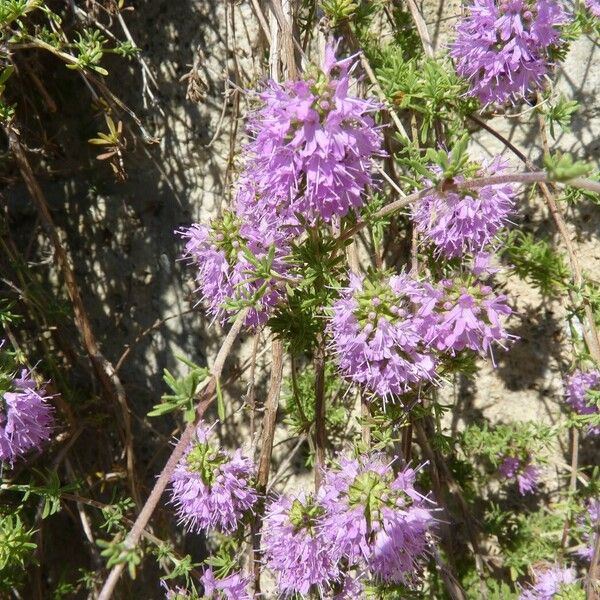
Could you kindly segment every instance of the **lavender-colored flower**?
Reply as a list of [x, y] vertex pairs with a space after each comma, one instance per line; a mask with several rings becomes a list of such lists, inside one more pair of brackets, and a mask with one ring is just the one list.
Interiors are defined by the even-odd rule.
[[530, 493], [534, 493], [538, 487], [539, 467], [531, 463], [531, 456], [524, 461], [514, 456], [505, 456], [498, 469], [500, 476], [505, 479], [517, 481], [520, 494], [524, 496]]
[[338, 558], [333, 547], [322, 534], [322, 521], [324, 509], [320, 498], [301, 493], [295, 497], [283, 495], [272, 501], [267, 508], [263, 527], [262, 542], [266, 566], [276, 574], [279, 591], [286, 595], [296, 593], [306, 595], [313, 589], [324, 590], [330, 582], [339, 577]]
[[274, 215], [256, 213], [243, 219], [230, 212], [225, 212], [221, 218], [213, 221], [210, 226], [195, 224], [178, 232], [187, 240], [184, 256], [191, 259], [198, 268], [196, 276], [199, 291], [207, 305], [208, 313], [224, 323], [233, 313], [224, 306], [227, 301], [238, 300], [251, 300], [259, 294], [246, 318], [245, 325], [251, 327], [264, 323], [267, 319], [271, 308], [283, 298], [285, 288], [281, 279], [261, 277], [255, 261], [270, 261], [270, 273], [285, 277], [288, 268], [284, 260], [289, 251], [288, 241], [289, 237], [280, 226]]
[[324, 503], [327, 509], [323, 522], [323, 537], [328, 539], [336, 555], [341, 554], [349, 565], [365, 565], [375, 577], [385, 582], [411, 584], [417, 572], [419, 560], [426, 555], [429, 545], [428, 534], [434, 523], [431, 503], [414, 488], [415, 471], [407, 467], [395, 476], [390, 464], [386, 464], [380, 455], [352, 458], [342, 457], [338, 469], [325, 472], [323, 489]]
[[220, 579], [216, 578], [210, 566], [204, 572], [200, 580], [203, 587], [203, 597], [207, 600], [252, 600], [252, 597], [248, 591], [249, 578], [239, 573], [230, 573], [227, 577]]
[[305, 79], [280, 84], [271, 80], [260, 97], [263, 105], [250, 116], [249, 128], [252, 140], [245, 149], [247, 157], [237, 200], [237, 209], [240, 214], [253, 213], [257, 207], [267, 207], [268, 212], [278, 215], [284, 223], [299, 223], [294, 215], [299, 214], [311, 225], [319, 218], [330, 221], [362, 206], [365, 189], [372, 185], [371, 166], [373, 157], [382, 153], [382, 138], [370, 114], [380, 107], [376, 102], [349, 95], [349, 80], [354, 57], [336, 61], [334, 48], [328, 45], [323, 65], [320, 70], [309, 71]]
[[596, 532], [600, 519], [600, 500], [594, 499], [588, 499], [586, 502], [586, 507], [584, 511], [578, 515], [576, 520], [578, 529], [580, 533], [583, 543], [583, 548], [577, 549], [577, 554], [582, 558], [589, 561], [593, 556], [596, 537]]
[[559, 594], [565, 586], [575, 583], [576, 579], [575, 573], [572, 569], [555, 566], [549, 568], [536, 570], [533, 575], [534, 583], [532, 587], [523, 591], [518, 600], [551, 600]]
[[444, 291], [437, 309], [440, 318], [430, 333], [430, 340], [439, 351], [449, 352], [452, 356], [466, 348], [484, 354], [489, 354], [493, 357], [492, 350], [494, 344], [504, 344], [514, 337], [507, 332], [504, 326], [504, 320], [513, 313], [507, 303], [507, 295], [496, 295], [491, 287], [471, 278], [466, 282], [459, 280], [445, 280], [440, 283]]
[[600, 18], [600, 0], [585, 0], [585, 5], [588, 10], [594, 17], [599, 18]]
[[0, 462], [13, 464], [15, 460], [23, 456], [34, 449], [38, 449], [50, 439], [54, 426], [53, 409], [49, 402], [44, 386], [38, 387], [32, 377], [30, 372], [24, 369], [19, 376], [12, 380], [12, 391], [8, 391], [3, 394], [3, 402], [0, 408]]
[[[567, 380], [566, 385], [565, 400], [578, 415], [587, 415], [598, 414], [600, 411], [590, 395], [592, 391], [600, 392], [600, 371], [595, 370], [585, 371], [577, 370]], [[589, 434], [600, 435], [600, 426], [591, 426], [587, 429]]]
[[333, 314], [327, 326], [342, 374], [384, 398], [391, 395], [404, 393], [413, 386], [434, 379], [436, 361], [428, 350], [423, 333], [432, 327], [430, 320], [437, 318], [432, 314], [435, 301], [429, 288], [404, 274], [384, 280], [370, 280], [351, 274], [349, 287], [341, 291], [341, 297], [332, 307]]
[[[506, 223], [514, 208], [515, 189], [511, 183], [487, 185], [475, 190], [445, 191], [434, 190], [413, 205], [412, 217], [419, 232], [423, 233], [424, 239], [436, 246], [436, 253], [451, 257], [459, 257], [468, 252], [477, 253], [493, 242], [497, 233]], [[498, 158], [483, 166], [477, 177], [483, 177], [501, 174], [506, 170], [506, 162]], [[455, 178], [454, 183], [460, 183], [465, 179], [461, 176]], [[434, 170], [441, 174], [441, 169]], [[428, 180], [427, 185], [432, 185]]]
[[365, 590], [359, 578], [345, 575], [341, 583], [333, 593], [332, 600], [363, 600], [365, 597]]
[[239, 449], [232, 452], [212, 447], [208, 439], [208, 432], [201, 422], [197, 427], [196, 438], [186, 450], [171, 478], [172, 490], [172, 503], [176, 505], [179, 521], [190, 531], [199, 532], [214, 528], [225, 533], [235, 532], [241, 518], [257, 502], [257, 494], [251, 483], [255, 474], [255, 467], [251, 460], [243, 455]]
[[468, 16], [457, 24], [456, 30], [457, 36], [451, 48], [451, 55], [455, 60], [458, 74], [470, 82], [469, 94], [478, 97], [483, 104], [502, 103], [508, 100], [515, 101], [541, 86], [550, 64], [549, 50], [560, 45], [560, 26], [567, 22], [567, 17], [560, 4], [551, 0], [500, 0], [473, 0]]
[[160, 583], [165, 592], [165, 600], [190, 600], [190, 597], [186, 589], [180, 586], [176, 586], [175, 588], [170, 588], [165, 580], [161, 580]]

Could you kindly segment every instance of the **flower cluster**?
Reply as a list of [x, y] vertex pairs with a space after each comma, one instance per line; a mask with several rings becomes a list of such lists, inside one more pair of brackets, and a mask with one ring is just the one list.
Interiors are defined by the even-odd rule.
[[469, 94], [478, 97], [482, 103], [502, 103], [508, 100], [515, 101], [541, 86], [550, 64], [550, 48], [560, 45], [560, 26], [567, 22], [567, 17], [559, 3], [549, 0], [474, 0], [467, 17], [458, 23], [456, 30], [457, 36], [451, 48], [451, 55], [455, 60], [458, 74], [469, 81], [470, 87]]
[[216, 449], [211, 446], [208, 439], [208, 432], [201, 422], [196, 430], [196, 439], [190, 445], [174, 471], [171, 481], [172, 489], [172, 503], [176, 506], [179, 519], [190, 531], [199, 532], [214, 528], [224, 533], [230, 533], [236, 530], [240, 520], [247, 511], [251, 509], [257, 500], [257, 494], [252, 485], [255, 469], [251, 460], [243, 455], [239, 449], [232, 453], [221, 449]]
[[[515, 188], [509, 182], [499, 184], [490, 184], [474, 190], [454, 190], [442, 191], [437, 189], [419, 200], [413, 206], [412, 217], [417, 229], [427, 241], [436, 247], [436, 253], [450, 258], [459, 257], [468, 252], [477, 253], [493, 242], [497, 233], [506, 223], [514, 208]], [[502, 174], [506, 169], [506, 163], [498, 158], [483, 166], [477, 176], [482, 177]], [[458, 184], [464, 181], [464, 176], [454, 178], [453, 183]], [[430, 180], [425, 183], [431, 185]]]
[[245, 323], [248, 327], [263, 323], [267, 319], [270, 309], [281, 300], [285, 286], [282, 282], [288, 271], [285, 258], [289, 252], [288, 235], [280, 228], [272, 215], [256, 215], [254, 219], [242, 220], [231, 212], [225, 212], [221, 218], [211, 222], [210, 226], [195, 224], [179, 233], [187, 240], [184, 256], [192, 260], [198, 268], [196, 277], [199, 291], [207, 304], [208, 313], [223, 322], [232, 314], [225, 306], [227, 301], [240, 300], [253, 301]]
[[436, 348], [453, 356], [466, 348], [482, 354], [492, 354], [494, 344], [502, 345], [510, 340], [511, 336], [504, 327], [503, 322], [512, 312], [507, 303], [507, 295], [497, 295], [491, 287], [472, 277], [468, 277], [464, 279], [444, 280], [440, 283], [442, 292], [438, 307], [438, 320], [431, 338]]
[[415, 471], [407, 467], [396, 476], [390, 465], [384, 462], [380, 455], [353, 458], [342, 457], [337, 469], [325, 471], [323, 484], [316, 496], [299, 495], [295, 498], [283, 496], [273, 501], [268, 507], [264, 525], [263, 543], [267, 567], [276, 572], [279, 590], [287, 594], [296, 592], [305, 595], [312, 590], [319, 590], [322, 596], [326, 591], [339, 599], [360, 597], [362, 588], [360, 579], [369, 574], [378, 581], [410, 585], [414, 581], [420, 559], [428, 553], [429, 533], [434, 523], [432, 511], [433, 504], [415, 490]]
[[431, 295], [426, 287], [406, 275], [395, 276], [382, 281], [375, 281], [351, 274], [349, 287], [343, 290], [341, 298], [332, 306], [333, 315], [329, 323], [329, 328], [340, 371], [346, 376], [382, 397], [405, 393], [411, 386], [434, 378], [436, 361], [427, 348], [426, 332], [431, 329], [433, 316]]
[[209, 566], [204, 572], [200, 581], [203, 587], [203, 597], [207, 600], [251, 600], [252, 597], [248, 591], [249, 578], [237, 572], [231, 573], [226, 577], [217, 580], [212, 570]]
[[53, 409], [46, 394], [44, 386], [38, 387], [28, 370], [22, 370], [21, 375], [12, 380], [12, 391], [6, 391], [3, 395], [3, 404], [0, 408], [0, 462], [13, 464], [15, 460], [40, 447], [50, 439], [53, 429]]
[[511, 338], [503, 326], [503, 320], [511, 314], [505, 295], [497, 295], [474, 275], [461, 279], [442, 281], [439, 288], [418, 281], [405, 274], [386, 279], [368, 278], [350, 275], [350, 285], [342, 290], [341, 298], [334, 303], [328, 329], [340, 371], [345, 376], [383, 398], [404, 393], [421, 382], [434, 381], [437, 361], [435, 351], [453, 356], [467, 348], [483, 354], [491, 354], [494, 344], [503, 344]]
[[600, 518], [600, 500], [596, 499], [587, 499], [585, 510], [581, 512], [577, 518], [577, 528], [580, 532], [584, 546], [576, 552], [580, 557], [589, 561], [593, 557], [596, 535], [596, 531]]
[[600, 18], [600, 0], [585, 0], [585, 5], [588, 10], [594, 17], [599, 18]]
[[571, 569], [556, 566], [544, 569], [539, 569], [534, 572], [534, 582], [533, 586], [526, 590], [520, 595], [519, 600], [551, 600], [556, 597], [563, 591], [565, 586], [575, 583], [576, 579], [575, 572]]
[[385, 462], [382, 456], [378, 454], [356, 458], [341, 457], [338, 469], [327, 471], [324, 476], [323, 494], [326, 511], [323, 521], [323, 536], [333, 548], [334, 555], [341, 555], [348, 564], [356, 566], [359, 570], [368, 569], [379, 581], [411, 585], [417, 573], [419, 560], [427, 554], [429, 543], [428, 536], [434, 524], [433, 503], [414, 489], [416, 471], [407, 467], [395, 475], [390, 464]]
[[[590, 391], [595, 391], [600, 392], [600, 371], [595, 370], [585, 371], [578, 370], [569, 377], [566, 383], [565, 399], [575, 413], [582, 415], [591, 415], [600, 413], [597, 405], [593, 401], [590, 395]], [[600, 427], [596, 426], [592, 426], [588, 428], [588, 433], [596, 435], [600, 434]]]
[[371, 166], [373, 157], [381, 153], [382, 138], [370, 114], [379, 108], [378, 103], [353, 96], [349, 93], [350, 74], [353, 69], [353, 57], [337, 60], [332, 46], [328, 46], [321, 69], [311, 72], [303, 79], [282, 84], [271, 81], [260, 97], [263, 105], [250, 116], [249, 127], [252, 139], [246, 148], [246, 160], [237, 201], [237, 209], [243, 214], [251, 214], [258, 209], [267, 207], [267, 211], [276, 214], [286, 223], [297, 223], [296, 214], [311, 225], [320, 218], [330, 221], [362, 206], [364, 193], [367, 187], [372, 185]]
[[338, 557], [333, 554], [330, 547], [324, 542], [322, 525], [324, 509], [318, 498], [300, 493], [296, 498], [283, 495], [269, 503], [264, 520], [262, 541], [266, 566], [276, 574], [278, 589], [285, 594], [297, 593], [307, 595], [313, 586], [322, 591], [329, 581], [337, 579], [339, 575]]
[[[202, 600], [252, 600], [253, 596], [248, 592], [249, 578], [240, 574], [239, 572], [232, 572], [228, 576], [220, 578], [216, 577], [211, 567], [207, 567], [199, 580], [203, 590]], [[165, 600], [192, 600], [199, 597], [195, 593], [191, 595], [186, 588], [178, 586], [174, 588], [170, 588], [164, 580], [161, 580], [161, 585], [165, 591]]]
[[524, 460], [514, 456], [505, 456], [500, 464], [498, 470], [499, 474], [503, 479], [516, 480], [517, 482], [520, 494], [524, 495], [535, 492], [538, 486], [539, 468], [531, 462], [531, 456]]

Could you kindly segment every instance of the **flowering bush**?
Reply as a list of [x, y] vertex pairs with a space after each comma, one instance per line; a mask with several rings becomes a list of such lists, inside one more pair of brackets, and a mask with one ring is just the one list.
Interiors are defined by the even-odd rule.
[[[159, 331], [183, 309], [140, 328], [115, 361], [108, 350], [112, 329], [97, 335], [98, 322], [87, 314], [90, 296], [78, 288], [82, 265], [64, 249], [74, 232], [61, 236], [37, 176], [51, 152], [25, 139], [40, 108], [18, 90], [35, 87], [51, 114], [54, 101], [24, 51], [47, 52], [80, 74], [110, 130], [88, 141], [101, 147], [119, 182], [125, 178], [128, 129], [135, 125], [151, 143], [148, 124], [110, 90], [101, 61], [107, 52], [138, 59], [147, 111], [159, 102], [148, 83], [154, 77], [124, 21], [125, 3], [68, 3], [75, 17], [99, 27], [66, 35], [63, 17], [43, 2], [16, 1], [0, 6], [0, 31], [4, 50], [0, 78], [0, 118], [14, 165], [5, 178], [22, 177], [52, 251], [27, 230], [27, 243], [11, 237], [13, 203], [9, 203], [1, 248], [8, 259], [9, 302], [0, 301], [0, 318], [7, 339], [0, 346], [0, 597], [128, 597], [203, 600], [297, 599], [592, 599], [600, 584], [600, 477], [595, 460], [600, 422], [600, 286], [593, 272], [597, 240], [598, 180], [580, 143], [581, 161], [556, 151], [584, 94], [566, 98], [556, 76], [581, 37], [599, 38], [597, 2], [567, 6], [560, 0], [471, 0], [457, 18], [449, 46], [439, 45], [415, 3], [337, 0], [269, 4], [224, 3], [224, 41], [231, 43], [222, 108], [213, 139], [202, 149], [216, 159], [229, 129], [224, 185], [212, 188], [220, 210], [193, 219], [186, 206], [167, 229], [182, 258], [181, 272], [193, 282], [194, 327], [181, 329], [186, 348], [171, 362], [170, 343]], [[154, 367], [160, 359], [169, 391], [150, 409], [138, 396], [140, 359]], [[250, 35], [249, 10], [255, 10], [266, 52], [253, 52], [253, 64], [230, 34], [241, 22]], [[214, 69], [201, 52], [187, 76], [188, 98], [209, 104], [202, 73]], [[167, 250], [144, 266], [143, 282], [175, 276]], [[48, 553], [67, 535], [79, 560], [59, 569]], [[528, 131], [524, 143], [506, 133], [505, 119]], [[176, 295], [145, 296], [153, 307], [180, 301]], [[109, 46], [116, 22], [129, 42]], [[112, 251], [112, 222], [107, 210], [104, 244]], [[172, 165], [157, 162], [162, 177], [170, 177]], [[201, 338], [208, 356], [193, 356]], [[124, 307], [114, 318], [127, 330]], [[13, 72], [29, 79], [13, 88]], [[56, 272], [37, 272], [52, 261]], [[122, 111], [132, 122], [113, 121]]]

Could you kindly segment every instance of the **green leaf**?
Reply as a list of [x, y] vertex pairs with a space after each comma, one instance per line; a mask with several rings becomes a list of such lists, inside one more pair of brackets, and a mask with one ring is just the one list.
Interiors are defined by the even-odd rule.
[[567, 181], [574, 178], [589, 174], [592, 170], [592, 165], [579, 161], [574, 161], [570, 154], [564, 154], [558, 152], [554, 155], [544, 157], [544, 164], [548, 174], [551, 179], [557, 181]]

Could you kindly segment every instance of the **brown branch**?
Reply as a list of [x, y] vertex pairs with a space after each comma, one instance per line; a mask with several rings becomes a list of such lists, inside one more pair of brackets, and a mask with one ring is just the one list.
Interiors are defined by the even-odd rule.
[[[272, 361], [270, 382], [266, 400], [263, 420], [262, 443], [257, 476], [257, 488], [260, 493], [265, 493], [269, 478], [275, 430], [283, 372], [283, 342], [275, 337], [272, 342]], [[262, 508], [258, 507], [252, 525], [251, 535], [254, 551], [254, 561], [253, 566], [255, 591], [260, 593], [260, 548], [262, 517]]]
[[54, 256], [59, 270], [63, 277], [68, 297], [72, 305], [76, 324], [82, 338], [84, 347], [88, 355], [96, 375], [107, 397], [111, 399], [120, 412], [121, 417], [129, 483], [132, 496], [139, 506], [141, 503], [135, 479], [133, 443], [131, 429], [131, 420], [124, 388], [113, 366], [103, 355], [93, 332], [69, 259], [60, 239], [45, 197], [22, 146], [16, 128], [9, 126], [4, 126], [9, 143], [9, 147], [14, 155], [23, 179], [54, 249]]
[[[199, 395], [195, 420], [188, 424], [181, 437], [172, 452], [165, 466], [159, 476], [150, 494], [123, 543], [125, 548], [131, 549], [137, 546], [142, 535], [153, 514], [174, 470], [186, 449], [193, 439], [196, 431], [196, 424], [201, 419], [213, 400], [217, 382], [221, 375], [226, 360], [245, 320], [249, 309], [244, 309], [237, 317], [223, 343], [215, 360], [210, 377]], [[113, 567], [102, 588], [97, 600], [109, 600], [112, 596], [115, 587], [126, 564], [120, 563]]]
[[[534, 171], [485, 177], [468, 180], [459, 183], [445, 184], [444, 190], [476, 189], [488, 185], [507, 183], [539, 183], [543, 190], [544, 183], [552, 181], [544, 171]], [[440, 191], [438, 186], [432, 186], [401, 198], [385, 206], [371, 216], [371, 220], [379, 219], [394, 213], [433, 192]], [[600, 182], [578, 177], [565, 181], [558, 182], [563, 184], [600, 193]], [[338, 243], [343, 243], [368, 225], [370, 221], [362, 221], [343, 231], [338, 239]]]
[[315, 487], [316, 491], [320, 487], [322, 475], [322, 471], [325, 465], [326, 435], [326, 412], [325, 389], [325, 355], [323, 345], [323, 341], [319, 340], [315, 358], [315, 446], [316, 450], [315, 457]]

